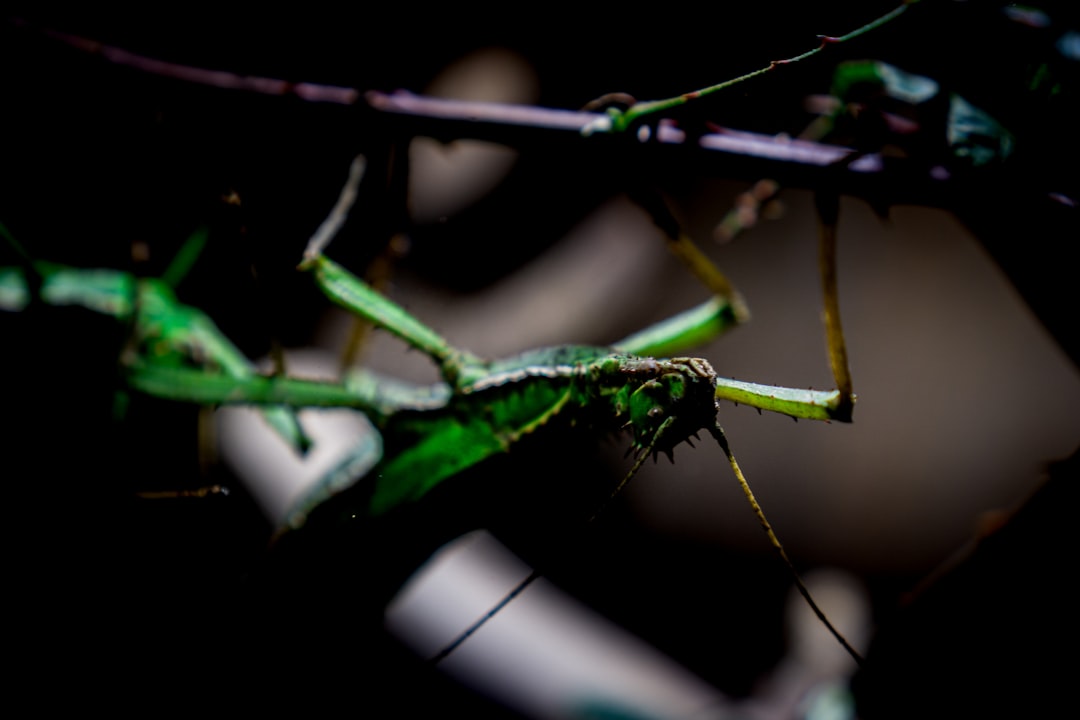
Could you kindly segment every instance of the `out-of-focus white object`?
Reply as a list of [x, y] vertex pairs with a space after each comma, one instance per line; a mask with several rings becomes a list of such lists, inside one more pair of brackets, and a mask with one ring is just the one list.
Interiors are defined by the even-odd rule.
[[[655, 649], [580, 604], [542, 578], [533, 583], [439, 664], [441, 669], [466, 684], [531, 717], [550, 718], [596, 717], [600, 715], [651, 718], [726, 718], [728, 702], [719, 691]], [[529, 568], [485, 531], [474, 532], [443, 548], [405, 586], [386, 612], [387, 627], [421, 657], [432, 657], [486, 613], [531, 572]]]
[[[507, 174], [517, 159], [518, 152], [500, 144], [471, 140], [458, 140], [447, 145], [422, 136], [410, 142], [410, 212], [417, 223], [429, 223], [451, 216], [487, 195]], [[427, 95], [461, 100], [518, 104], [534, 103], [538, 95], [538, 82], [532, 67], [520, 56], [504, 48], [485, 48], [467, 55], [445, 69], [425, 91]]]
[[[240, 479], [267, 517], [275, 524], [281, 524], [293, 502], [309, 487], [338, 463], [361, 439], [364, 433], [376, 432], [363, 413], [345, 409], [305, 409], [297, 413], [301, 423], [314, 444], [305, 457], [300, 457], [264, 422], [256, 409], [244, 406], [225, 406], [217, 411], [219, 442], [223, 459]], [[288, 352], [286, 362], [290, 375], [309, 378], [334, 378], [337, 361], [332, 354], [314, 349]]]

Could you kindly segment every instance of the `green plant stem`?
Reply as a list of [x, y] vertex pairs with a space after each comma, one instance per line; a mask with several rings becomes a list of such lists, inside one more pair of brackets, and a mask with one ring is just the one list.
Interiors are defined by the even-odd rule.
[[903, 4], [882, 16], [846, 34], [837, 37], [829, 36], [819, 36], [821, 41], [819, 46], [796, 56], [787, 59], [773, 61], [767, 66], [711, 86], [665, 99], [652, 101], [639, 102], [624, 111], [612, 113], [610, 132], [623, 132], [641, 118], [656, 113], [665, 112], [754, 78], [774, 70], [778, 67], [804, 61], [822, 52], [826, 47], [847, 42], [876, 29], [886, 24], [902, 14], [908, 6], [919, 0], [907, 0]]

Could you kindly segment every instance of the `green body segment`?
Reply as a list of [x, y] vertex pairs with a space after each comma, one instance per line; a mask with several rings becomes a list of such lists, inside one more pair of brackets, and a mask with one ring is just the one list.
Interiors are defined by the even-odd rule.
[[478, 358], [453, 347], [440, 335], [337, 264], [322, 255], [315, 255], [302, 262], [299, 268], [312, 272], [319, 287], [334, 303], [360, 316], [398, 336], [432, 358], [441, 367], [445, 379], [453, 386], [459, 383], [459, 368], [462, 364], [479, 362]]
[[662, 323], [648, 327], [627, 337], [612, 346], [618, 351], [641, 356], [672, 357], [704, 344], [736, 325], [739, 321], [731, 304], [722, 298], [714, 297], [699, 305], [676, 315]]
[[[592, 434], [612, 433], [628, 425], [641, 445], [652, 437], [661, 421], [669, 415], [683, 417], [696, 426], [682, 437], [672, 434], [672, 446], [715, 418], [712, 369], [701, 360], [658, 360], [615, 354], [607, 347], [564, 346], [531, 351], [514, 357], [465, 368], [470, 374], [482, 374], [482, 379], [444, 396], [443, 405], [402, 406], [377, 425], [385, 440], [384, 459], [374, 469], [368, 513], [376, 517], [405, 503], [417, 501], [438, 485], [494, 455], [509, 452], [521, 439], [551, 423], [566, 423]], [[688, 375], [686, 368], [691, 361], [697, 370]], [[695, 385], [696, 392], [689, 391], [687, 384]]]
[[520, 439], [562, 416], [584, 417], [585, 408], [596, 408], [588, 381], [591, 363], [610, 354], [605, 348], [563, 347], [528, 353], [510, 359], [467, 366], [467, 374], [482, 378], [461, 388], [439, 409], [404, 407], [390, 416], [380, 428], [387, 443], [385, 460], [373, 473], [376, 477], [369, 510], [372, 515], [379, 515], [405, 502], [415, 501], [449, 478], [495, 454], [508, 452]]
[[[717, 378], [716, 398], [788, 415], [792, 417], [829, 421], [833, 420], [850, 422], [850, 405], [845, 412], [842, 394], [839, 390], [823, 391], [806, 390], [744, 382], [726, 378]], [[850, 399], [854, 402], [854, 394]]]
[[[376, 516], [422, 498], [434, 488], [491, 456], [510, 451], [520, 440], [552, 423], [567, 423], [594, 435], [631, 429], [634, 449], [668, 453], [695, 432], [715, 426], [717, 400], [723, 399], [807, 419], [845, 419], [835, 412], [839, 394], [796, 390], [718, 379], [707, 361], [695, 358], [653, 359], [628, 352], [674, 351], [706, 339], [738, 319], [729, 302], [719, 297], [626, 339], [613, 348], [574, 346], [545, 348], [490, 362], [452, 347], [446, 340], [340, 266], [318, 255], [305, 262], [320, 287], [334, 302], [394, 333], [435, 360], [447, 382], [419, 387], [358, 370], [337, 381], [261, 376], [203, 312], [179, 302], [170, 286], [161, 280], [136, 280], [126, 273], [40, 265], [40, 299], [49, 304], [76, 304], [123, 319], [136, 310], [137, 345], [131, 355], [122, 359], [129, 388], [157, 397], [202, 404], [248, 404], [262, 407], [269, 423], [299, 451], [303, 440], [296, 435], [295, 409], [310, 407], [348, 407], [366, 414], [382, 436], [351, 453], [294, 507], [287, 522], [297, 528], [320, 503], [361, 483], [363, 492], [356, 494], [355, 514]], [[29, 303], [29, 289], [19, 268], [0, 269], [0, 308], [19, 311]]]
[[[361, 493], [367, 497], [351, 510], [374, 517], [418, 499], [451, 478], [494, 455], [508, 452], [524, 437], [550, 424], [571, 418], [573, 423], [592, 429], [615, 429], [618, 411], [609, 404], [601, 410], [604, 397], [614, 397], [614, 392], [597, 391], [606, 384], [597, 380], [607, 376], [604, 362], [612, 357], [610, 349], [576, 346], [541, 349], [493, 362], [478, 361], [462, 368], [466, 374], [481, 378], [453, 393], [445, 383], [421, 388], [363, 373], [348, 378], [346, 384], [355, 402], [365, 404], [367, 413], [384, 439], [383, 459], [372, 469]], [[329, 484], [338, 492], [347, 488], [339, 468], [332, 472], [297, 504], [289, 519], [296, 527], [329, 495]]]
[[216, 405], [253, 405], [257, 406], [278, 405], [291, 408], [315, 407], [328, 408], [351, 408], [367, 412], [366, 400], [339, 383], [325, 380], [265, 376], [253, 373], [242, 376], [235, 376], [188, 367], [138, 360], [128, 365], [126, 379], [131, 388], [149, 395], [182, 402]]

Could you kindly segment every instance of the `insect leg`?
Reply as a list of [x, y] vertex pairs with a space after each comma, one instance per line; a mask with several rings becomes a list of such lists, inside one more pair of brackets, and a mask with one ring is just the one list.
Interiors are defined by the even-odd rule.
[[817, 192], [816, 202], [819, 219], [819, 269], [822, 280], [824, 300], [824, 318], [829, 361], [836, 388], [828, 391], [803, 390], [755, 384], [717, 377], [715, 397], [799, 418], [851, 422], [855, 398], [840, 318], [837, 283], [836, 258], [837, 224], [839, 199], [837, 194], [829, 189]]
[[202, 404], [279, 405], [291, 407], [345, 407], [368, 411], [364, 399], [338, 383], [288, 377], [269, 377], [256, 374], [233, 376], [220, 373], [209, 373], [205, 370], [136, 360], [129, 367], [127, 379], [130, 386], [138, 391], [161, 398]]
[[824, 305], [823, 315], [826, 328], [826, 337], [830, 366], [840, 397], [838, 412], [842, 419], [850, 420], [855, 398], [840, 316], [836, 264], [836, 251], [839, 196], [835, 191], [819, 190], [815, 198], [819, 221], [819, 267], [823, 285]]
[[312, 271], [317, 284], [327, 297], [336, 304], [388, 331], [429, 356], [438, 364], [447, 383], [457, 386], [467, 365], [481, 363], [475, 356], [455, 348], [440, 335], [417, 319], [400, 306], [379, 293], [362, 280], [324, 256], [319, 255], [306, 260], [301, 268]]
[[645, 356], [671, 357], [703, 344], [732, 327], [749, 319], [750, 314], [743, 298], [719, 269], [680, 228], [678, 222], [655, 190], [640, 189], [631, 195], [650, 215], [663, 234], [669, 249], [713, 295], [710, 299], [695, 307], [636, 333], [614, 344], [614, 348], [622, 352]]
[[[254, 365], [227, 339], [210, 319], [202, 312], [186, 306], [180, 306], [172, 309], [183, 321], [173, 325], [173, 342], [186, 344], [198, 348], [204, 362], [217, 367], [228, 376], [236, 378], [252, 377], [258, 374]], [[260, 412], [265, 422], [295, 451], [303, 455], [310, 448], [311, 442], [292, 407], [285, 406], [261, 407]], [[282, 376], [284, 372], [283, 359], [275, 361], [275, 375]]]
[[366, 168], [366, 159], [359, 155], [352, 164], [349, 177], [334, 208], [310, 240], [298, 269], [312, 272], [317, 285], [331, 301], [363, 319], [390, 332], [430, 357], [438, 364], [445, 379], [452, 385], [456, 385], [468, 364], [481, 362], [470, 354], [452, 347], [444, 338], [365, 282], [325, 256], [322, 252], [343, 225], [357, 194], [357, 188]]
[[[160, 279], [138, 280], [134, 291], [135, 323], [132, 328], [133, 335], [125, 361], [139, 355], [147, 362], [175, 362], [178, 356], [212, 370], [216, 369], [229, 376], [240, 378], [257, 374], [256, 368], [231, 341], [226, 338], [208, 316], [200, 310], [180, 303], [174, 295], [174, 290], [188, 274], [207, 244], [208, 234], [206, 228], [199, 228], [187, 238]], [[303, 455], [310, 447], [311, 443], [292, 408], [285, 407], [266, 407], [259, 410], [267, 424], [295, 451]], [[278, 348], [275, 357], [275, 374], [284, 375], [283, 359]]]

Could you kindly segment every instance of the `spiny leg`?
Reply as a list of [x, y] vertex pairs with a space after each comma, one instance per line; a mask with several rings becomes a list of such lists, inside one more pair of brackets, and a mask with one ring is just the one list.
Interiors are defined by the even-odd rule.
[[359, 278], [323, 255], [323, 251], [343, 225], [356, 196], [356, 188], [363, 176], [366, 166], [365, 156], [358, 156], [353, 162], [348, 180], [335, 207], [310, 240], [298, 269], [312, 272], [318, 286], [331, 301], [363, 319], [390, 332], [430, 357], [439, 365], [441, 373], [448, 383], [457, 386], [470, 367], [480, 364], [479, 359], [469, 353], [456, 349], [437, 333]]
[[826, 337], [830, 367], [840, 396], [840, 402], [837, 412], [839, 419], [850, 421], [855, 399], [840, 316], [836, 261], [837, 230], [839, 207], [839, 196], [835, 191], [823, 190], [817, 192], [815, 198], [819, 224], [819, 268], [822, 280], [824, 303], [823, 317], [826, 329]]
[[663, 234], [668, 248], [713, 295], [710, 299], [699, 305], [623, 339], [613, 345], [616, 350], [642, 356], [671, 357], [703, 344], [736, 325], [747, 321], [750, 315], [746, 303], [724, 274], [718, 268], [681, 229], [678, 222], [656, 190], [642, 187], [631, 193], [631, 197], [648, 213]]
[[[615, 343], [612, 347], [618, 351], [642, 356], [672, 357], [692, 348], [701, 346], [736, 325], [748, 321], [750, 317], [748, 307], [740, 294], [716, 265], [700, 249], [682, 229], [661, 195], [655, 188], [643, 181], [628, 191], [630, 198], [649, 214], [654, 223], [661, 231], [669, 249], [712, 294], [711, 298], [697, 306], [635, 333]], [[635, 103], [634, 98], [624, 93], [611, 93], [596, 99], [587, 104], [585, 109], [593, 111], [605, 108], [632, 107]]]
[[819, 271], [821, 276], [824, 300], [823, 320], [825, 324], [828, 358], [836, 389], [825, 391], [818, 391], [769, 386], [717, 377], [715, 398], [734, 402], [799, 418], [851, 422], [855, 398], [840, 317], [836, 264], [836, 253], [839, 195], [833, 190], [822, 190], [816, 194], [816, 204], [819, 222]]
[[[739, 381], [727, 378], [716, 378], [715, 398], [788, 415], [797, 418], [850, 422], [855, 400], [840, 320], [836, 268], [836, 231], [838, 212], [838, 197], [835, 192], [822, 191], [818, 194], [819, 232], [819, 264], [825, 301], [826, 335], [830, 365], [837, 389], [826, 391], [806, 390]], [[655, 191], [639, 189], [633, 196], [649, 213], [664, 235], [670, 249], [715, 295], [704, 303], [653, 325], [614, 344], [616, 351], [646, 356], [670, 356], [707, 342], [734, 325], [749, 319], [749, 312], [742, 298], [723, 274], [680, 229], [676, 219]]]
[[743, 492], [766, 535], [791, 573], [798, 590], [818, 618], [858, 664], [862, 665], [862, 657], [830, 621], [814, 600], [794, 566], [756, 499], [731, 450], [721, 427], [718, 423], [709, 430], [724, 452]]
[[311, 270], [320, 289], [336, 304], [386, 330], [432, 358], [439, 366], [444, 379], [454, 387], [473, 379], [467, 370], [481, 364], [480, 360], [471, 354], [454, 347], [440, 335], [395, 303], [379, 293], [363, 281], [338, 264], [321, 255], [304, 260], [302, 269]]

